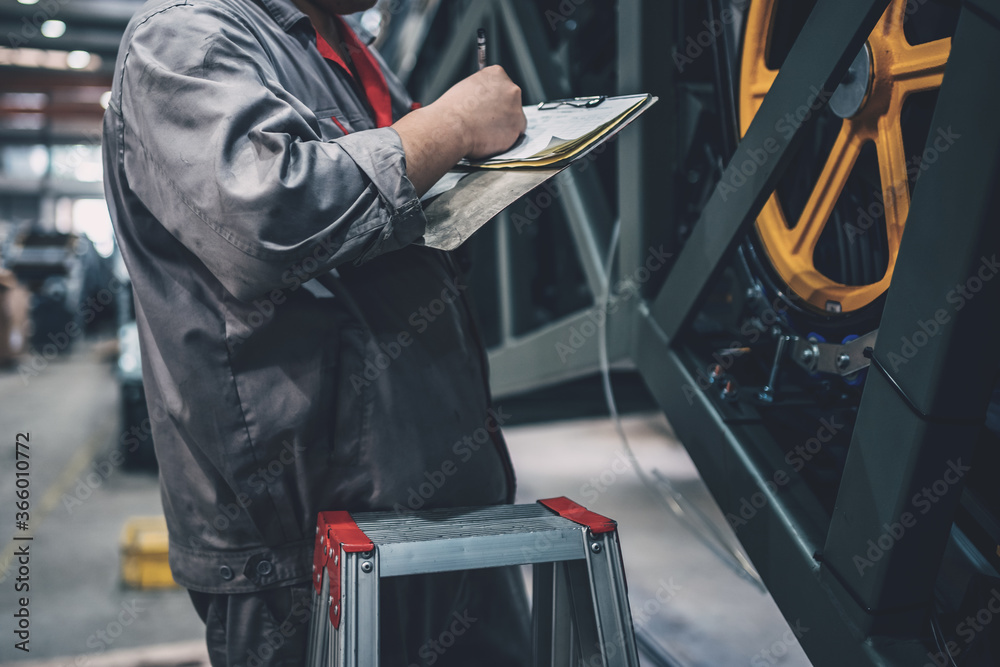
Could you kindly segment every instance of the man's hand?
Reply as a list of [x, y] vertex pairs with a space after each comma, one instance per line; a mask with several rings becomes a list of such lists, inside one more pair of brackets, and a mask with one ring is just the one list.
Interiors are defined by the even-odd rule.
[[459, 82], [432, 104], [412, 112], [392, 125], [401, 138], [406, 156], [407, 174], [420, 195], [424, 193], [463, 157], [481, 159], [506, 150], [515, 143], [525, 128], [526, 122], [521, 106], [521, 92], [500, 66], [491, 66]]
[[467, 148], [464, 156], [473, 159], [482, 159], [506, 150], [514, 144], [525, 128], [526, 122], [522, 107], [520, 88], [514, 84], [501, 66], [491, 66], [461, 81], [446, 92], [433, 106], [442, 105], [446, 114], [453, 115], [464, 131]]

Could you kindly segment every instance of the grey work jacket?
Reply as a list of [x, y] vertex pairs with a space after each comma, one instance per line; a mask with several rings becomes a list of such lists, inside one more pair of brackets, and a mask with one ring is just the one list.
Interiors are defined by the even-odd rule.
[[[170, 540], [170, 563], [178, 583], [203, 592], [238, 593], [309, 580], [316, 513], [321, 510], [407, 509], [511, 502], [515, 481], [499, 428], [506, 415], [490, 408], [485, 354], [470, 309], [466, 285], [449, 255], [416, 245], [427, 223], [406, 169], [400, 138], [392, 128], [375, 129], [368, 101], [348, 73], [322, 57], [310, 21], [287, 0], [153, 0], [133, 18], [123, 38], [104, 127], [105, 188], [120, 248], [134, 285], [145, 384]], [[410, 111], [411, 99], [379, 59], [390, 89], [394, 119]], [[313, 279], [334, 269], [340, 276], [332, 292]]]

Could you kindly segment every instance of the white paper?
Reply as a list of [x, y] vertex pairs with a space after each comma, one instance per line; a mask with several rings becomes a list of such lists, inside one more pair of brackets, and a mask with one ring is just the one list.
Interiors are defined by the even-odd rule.
[[456, 172], [452, 171], [447, 173], [437, 182], [420, 198], [422, 202], [439, 195], [452, 189], [457, 185], [460, 180], [466, 176], [470, 172]]
[[609, 98], [596, 107], [586, 108], [562, 105], [554, 109], [540, 110], [535, 105], [523, 107], [527, 122], [525, 133], [517, 144], [507, 151], [492, 157], [487, 162], [524, 160], [544, 151], [556, 141], [563, 143], [576, 140], [591, 133], [625, 113], [646, 95], [637, 95], [617, 98]]

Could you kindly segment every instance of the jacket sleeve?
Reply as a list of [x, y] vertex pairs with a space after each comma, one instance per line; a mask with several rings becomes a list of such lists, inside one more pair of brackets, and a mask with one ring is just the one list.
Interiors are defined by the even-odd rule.
[[124, 46], [116, 104], [123, 120], [122, 157], [129, 188], [170, 233], [189, 249], [235, 297], [247, 301], [269, 290], [289, 284], [291, 275], [308, 278], [348, 261], [363, 262], [375, 256], [404, 246], [423, 235], [426, 221], [416, 192], [406, 175], [405, 157], [399, 135], [391, 128], [362, 131], [331, 141], [323, 141], [313, 113], [299, 101], [282, 89], [265, 50], [242, 20], [222, 8], [184, 3], [162, 10], [138, 25]]

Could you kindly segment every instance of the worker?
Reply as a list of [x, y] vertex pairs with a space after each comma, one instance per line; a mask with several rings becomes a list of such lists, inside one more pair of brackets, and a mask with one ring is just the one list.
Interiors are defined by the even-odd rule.
[[[460, 82], [423, 109], [415, 105], [360, 29], [341, 16], [373, 7], [375, 0], [150, 0], [132, 19], [123, 37], [104, 123], [105, 188], [118, 242], [133, 283], [143, 374], [168, 528], [171, 570], [204, 621], [213, 667], [302, 666], [307, 648], [313, 543], [317, 513], [323, 510], [389, 510], [510, 503], [515, 491], [514, 474], [500, 427], [510, 416], [490, 403], [487, 361], [463, 272], [452, 255], [419, 245], [427, 221], [419, 197], [464, 156], [482, 158], [509, 148], [526, 128], [519, 89], [499, 66], [487, 68]], [[381, 586], [381, 652], [384, 665], [519, 665], [528, 663], [527, 600], [518, 570], [500, 569], [386, 579]]]

